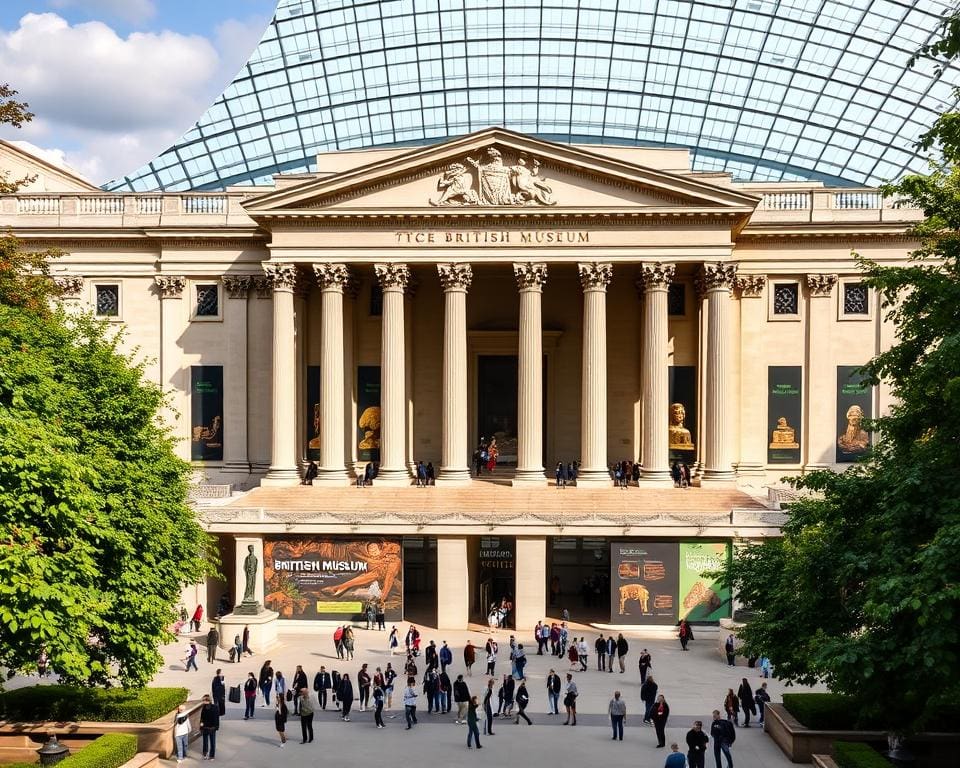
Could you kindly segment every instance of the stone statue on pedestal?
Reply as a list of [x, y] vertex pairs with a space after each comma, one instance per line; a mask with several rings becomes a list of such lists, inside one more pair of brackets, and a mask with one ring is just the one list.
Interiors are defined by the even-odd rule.
[[243, 598], [241, 604], [235, 607], [234, 612], [238, 614], [253, 615], [259, 614], [262, 610], [262, 607], [255, 597], [256, 579], [259, 563], [255, 553], [254, 545], [247, 546], [248, 554], [244, 560], [243, 566], [245, 577], [245, 586]]

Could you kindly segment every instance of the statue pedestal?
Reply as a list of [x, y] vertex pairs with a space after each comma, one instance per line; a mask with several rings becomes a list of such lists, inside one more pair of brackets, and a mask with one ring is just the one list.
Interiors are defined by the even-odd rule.
[[[234, 636], [238, 635], [242, 636], [244, 627], [249, 627], [249, 648], [255, 654], [261, 654], [277, 644], [277, 620], [279, 616], [277, 612], [263, 609], [257, 604], [260, 608], [259, 612], [253, 615], [236, 611], [220, 618], [217, 626], [220, 636], [220, 644], [222, 648], [229, 650], [233, 645]], [[242, 603], [237, 609], [243, 608]]]

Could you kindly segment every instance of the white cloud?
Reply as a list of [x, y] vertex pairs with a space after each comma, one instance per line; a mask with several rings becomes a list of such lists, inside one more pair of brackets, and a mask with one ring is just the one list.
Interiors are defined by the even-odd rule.
[[157, 10], [153, 0], [49, 0], [50, 6], [60, 10], [80, 6], [92, 14], [102, 14], [134, 24], [142, 23], [152, 18], [156, 15]]

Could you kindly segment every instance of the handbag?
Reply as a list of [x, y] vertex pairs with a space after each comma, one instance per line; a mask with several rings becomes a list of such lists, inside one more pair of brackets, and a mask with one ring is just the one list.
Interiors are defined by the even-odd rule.
[[241, 687], [238, 685], [230, 687], [229, 692], [229, 701], [232, 703], [239, 703], [241, 699]]
[[294, 696], [293, 691], [289, 688], [286, 692], [285, 697], [287, 702], [289, 702], [293, 700]]
[[563, 699], [563, 703], [565, 707], [570, 707], [573, 703], [573, 697], [571, 693], [567, 693]]

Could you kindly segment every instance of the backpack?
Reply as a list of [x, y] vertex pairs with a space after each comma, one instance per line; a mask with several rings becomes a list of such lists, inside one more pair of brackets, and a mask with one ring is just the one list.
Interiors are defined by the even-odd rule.
[[341, 642], [344, 632], [342, 626], [337, 628], [334, 634], [334, 639], [335, 643]]

